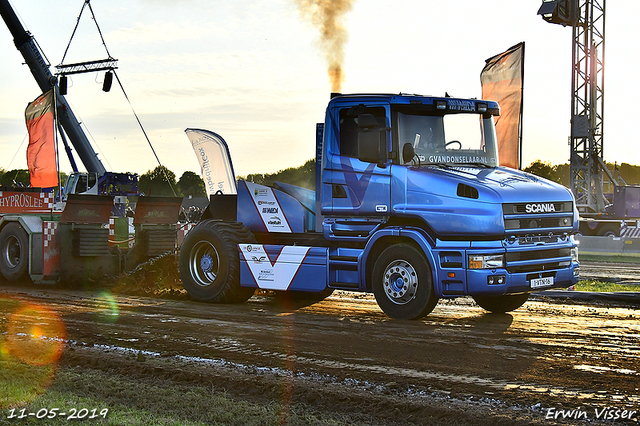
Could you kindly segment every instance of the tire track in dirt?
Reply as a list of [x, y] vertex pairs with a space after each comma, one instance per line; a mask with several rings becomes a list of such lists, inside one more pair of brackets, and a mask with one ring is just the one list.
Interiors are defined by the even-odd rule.
[[[347, 395], [359, 386], [367, 392], [379, 391], [404, 396], [450, 397], [458, 401], [483, 400], [487, 410], [494, 404], [505, 410], [527, 407], [602, 407], [615, 406], [636, 408], [640, 406], [638, 391], [640, 357], [638, 312], [631, 308], [600, 305], [568, 305], [531, 300], [522, 308], [508, 315], [488, 315], [465, 299], [440, 303], [425, 320], [412, 322], [389, 320], [368, 298], [334, 297], [313, 305], [284, 306], [270, 298], [255, 297], [243, 305], [217, 305], [145, 298], [115, 297], [119, 309], [116, 320], [106, 314], [110, 307], [96, 299], [95, 294], [78, 292], [27, 291], [20, 296], [37, 300], [58, 311], [64, 320], [69, 334], [69, 359], [80, 359], [100, 366], [100, 361], [86, 361], [105, 354], [135, 361], [136, 353], [147, 358], [147, 363], [169, 363], [178, 371], [202, 371], [223, 367], [254, 376], [292, 377], [321, 387], [331, 382]], [[304, 394], [305, 384], [295, 389]]]

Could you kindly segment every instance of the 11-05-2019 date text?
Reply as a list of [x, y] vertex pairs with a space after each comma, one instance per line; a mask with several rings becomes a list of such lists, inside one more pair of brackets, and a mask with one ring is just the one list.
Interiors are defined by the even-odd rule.
[[29, 412], [25, 409], [17, 409], [13, 408], [8, 411], [7, 419], [22, 419], [30, 417], [38, 419], [52, 419], [58, 417], [70, 420], [94, 419], [99, 417], [106, 418], [109, 410], [107, 407], [100, 410], [95, 408], [93, 409], [82, 408], [80, 409], [72, 408], [63, 411], [59, 408], [42, 408], [37, 411], [33, 411]]

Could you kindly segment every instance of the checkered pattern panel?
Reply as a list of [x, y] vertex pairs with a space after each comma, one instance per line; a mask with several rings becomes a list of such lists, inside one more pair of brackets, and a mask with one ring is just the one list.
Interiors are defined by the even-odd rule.
[[43, 222], [43, 243], [44, 247], [48, 247], [50, 242], [52, 239], [56, 231], [58, 226], [58, 222], [50, 222], [46, 221], [48, 222]]
[[[52, 209], [54, 204], [54, 193], [52, 192], [47, 193], [43, 192], [41, 192], [39, 197], [43, 200], [43, 204], [49, 209]], [[0, 196], [2, 195], [0, 192]]]

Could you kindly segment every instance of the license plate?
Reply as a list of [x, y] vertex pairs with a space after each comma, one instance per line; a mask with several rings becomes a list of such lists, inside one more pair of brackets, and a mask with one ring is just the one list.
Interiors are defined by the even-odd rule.
[[552, 286], [554, 283], [554, 279], [551, 275], [550, 277], [546, 277], [531, 279], [530, 281], [530, 285], [532, 289], [533, 289]]

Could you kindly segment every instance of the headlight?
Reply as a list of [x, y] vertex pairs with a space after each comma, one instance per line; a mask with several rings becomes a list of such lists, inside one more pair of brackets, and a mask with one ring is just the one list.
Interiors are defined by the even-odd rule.
[[469, 255], [468, 260], [468, 269], [492, 269], [503, 268], [505, 264], [505, 258], [504, 254], [497, 254], [493, 255]]
[[572, 262], [578, 262], [578, 247], [575, 247], [571, 249], [571, 254]]

